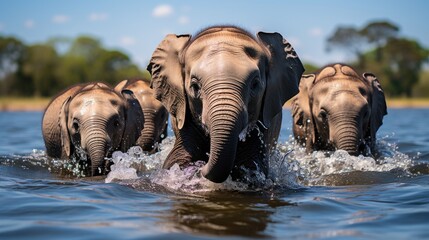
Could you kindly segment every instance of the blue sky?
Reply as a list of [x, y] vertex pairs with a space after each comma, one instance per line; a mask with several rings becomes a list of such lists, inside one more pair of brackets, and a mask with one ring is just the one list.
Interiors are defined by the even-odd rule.
[[192, 34], [205, 27], [218, 24], [231, 24], [240, 26], [254, 33], [258, 31], [279, 32], [290, 41], [302, 60], [320, 65], [347, 60], [351, 57], [339, 51], [326, 52], [326, 39], [339, 25], [361, 27], [374, 20], [389, 20], [399, 26], [401, 35], [418, 40], [423, 46], [429, 48], [429, 0], [359, 0], [353, 1], [341, 0], [324, 0], [276, 1], [272, 0], [256, 1], [231, 0], [201, 1], [184, 0], [180, 1], [98, 0], [87, 1], [81, 0], [65, 1], [43, 0], [14, 0], [12, 1], [0, 1], [0, 35], [14, 35], [29, 44], [43, 42], [52, 37], [64, 36], [73, 38], [83, 34], [97, 37], [105, 47], [120, 50], [130, 55], [139, 66], [145, 67], [158, 43], [169, 33], [182, 34], [188, 33]]

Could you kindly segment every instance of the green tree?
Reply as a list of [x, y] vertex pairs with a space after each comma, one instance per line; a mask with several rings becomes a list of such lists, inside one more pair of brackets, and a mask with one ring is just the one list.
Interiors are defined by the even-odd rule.
[[390, 84], [387, 86], [391, 95], [394, 96], [398, 96], [404, 94], [408, 97], [412, 97], [412, 90], [414, 85], [418, 82], [420, 73], [424, 62], [428, 61], [429, 54], [427, 50], [414, 40], [402, 38], [400, 39], [390, 39], [383, 48], [383, 55], [385, 55], [384, 67], [387, 76], [390, 80]]
[[21, 41], [13, 37], [6, 37], [0, 36], [0, 94], [3, 95], [16, 93], [18, 85], [17, 84], [17, 77], [15, 74], [18, 68], [21, 63], [26, 47]]
[[319, 67], [313, 64], [309, 63], [305, 63], [303, 64], [304, 66], [305, 71], [304, 74], [308, 74], [315, 73], [319, 68]]
[[424, 97], [428, 98], [429, 96], [429, 70], [424, 70], [426, 71], [421, 71], [419, 78], [419, 82], [413, 87], [413, 90], [412, 95], [415, 97]]
[[23, 73], [27, 78], [32, 80], [26, 84], [32, 85], [33, 89], [33, 95], [38, 96], [50, 96], [59, 90], [55, 87], [59, 85], [58, 80], [54, 74], [57, 66], [58, 60], [58, 56], [56, 50], [52, 46], [45, 44], [37, 44], [28, 47], [21, 66]]
[[385, 45], [388, 40], [396, 37], [399, 31], [399, 27], [394, 24], [387, 21], [381, 21], [377, 22], [372, 22], [367, 25], [361, 30], [360, 31], [361, 34], [366, 37], [367, 41], [371, 44], [375, 44], [376, 52], [376, 61], [381, 63], [382, 59], [382, 52], [381, 48]]
[[82, 36], [75, 39], [72, 43], [69, 49], [63, 57], [62, 62], [57, 74], [61, 78], [63, 78], [66, 85], [70, 85], [85, 82], [102, 81], [107, 83], [113, 85], [124, 79], [137, 77], [142, 75], [142, 73], [126, 54], [116, 50], [110, 50], [103, 48], [99, 40], [93, 38], [88, 36]]
[[368, 40], [359, 30], [353, 27], [349, 27], [339, 26], [335, 31], [327, 40], [327, 46], [326, 51], [330, 51], [339, 49], [351, 54], [358, 59], [358, 68], [362, 69], [365, 68], [364, 56], [364, 52], [367, 46]]
[[368, 50], [375, 47], [376, 51], [376, 61], [381, 63], [382, 57], [382, 52], [381, 47], [385, 45], [388, 40], [396, 37], [399, 31], [399, 27], [392, 23], [387, 21], [376, 21], [368, 23], [365, 27], [360, 28], [339, 26], [331, 36], [327, 40], [327, 50], [338, 49], [350, 53], [356, 58], [356, 62], [355, 66], [358, 71], [365, 71], [367, 65], [365, 55]]

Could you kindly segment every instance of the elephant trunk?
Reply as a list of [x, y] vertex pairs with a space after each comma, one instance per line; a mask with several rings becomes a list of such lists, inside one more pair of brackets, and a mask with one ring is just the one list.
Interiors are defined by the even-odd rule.
[[105, 161], [105, 157], [107, 156], [111, 146], [110, 138], [106, 131], [98, 126], [104, 126], [100, 123], [95, 124], [90, 124], [91, 126], [88, 131], [83, 132], [83, 136], [87, 136], [86, 141], [82, 143], [83, 147], [87, 152], [89, 156], [91, 163], [91, 174], [92, 176], [101, 174], [105, 172], [104, 166]]
[[142, 131], [140, 136], [137, 141], [137, 145], [141, 146], [143, 151], [151, 152], [157, 149], [156, 143], [159, 141], [158, 131], [157, 133], [157, 128], [155, 125], [155, 113], [152, 111], [146, 111], [144, 112], [145, 120], [144, 127]]
[[341, 119], [342, 120], [335, 124], [335, 131], [333, 134], [333, 142], [336, 148], [347, 151], [351, 155], [359, 155], [360, 139], [360, 134], [358, 126], [358, 121], [354, 118]]
[[[236, 155], [238, 141], [240, 132], [245, 126], [247, 122], [247, 116], [244, 111], [243, 104], [236, 94], [227, 94], [217, 91], [212, 95], [212, 99], [208, 98], [209, 106], [208, 118], [209, 120], [208, 127], [210, 135], [210, 155], [207, 163], [202, 170], [202, 175], [213, 182], [220, 183], [226, 180], [233, 168]], [[216, 87], [221, 87], [220, 85]]]

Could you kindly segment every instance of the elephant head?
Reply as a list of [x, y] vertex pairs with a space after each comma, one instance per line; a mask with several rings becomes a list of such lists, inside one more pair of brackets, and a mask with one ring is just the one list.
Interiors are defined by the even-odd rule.
[[138, 102], [131, 91], [125, 89], [119, 94], [109, 87], [101, 83], [93, 83], [83, 87], [75, 94], [66, 98], [62, 104], [59, 113], [58, 122], [60, 129], [60, 138], [65, 157], [71, 158], [73, 155], [80, 159], [83, 154], [90, 162], [92, 175], [106, 172], [104, 159], [110, 155], [114, 150], [118, 150], [125, 151], [134, 144], [138, 137], [143, 126], [144, 118]]
[[168, 113], [165, 107], [154, 96], [154, 91], [150, 87], [150, 81], [143, 80], [139, 79], [140, 80], [123, 80], [115, 87], [115, 91], [120, 92], [125, 89], [132, 91], [139, 102], [144, 115], [144, 126], [140, 136], [136, 141], [136, 145], [140, 146], [145, 151], [151, 153], [158, 151], [158, 145], [163, 139], [167, 137]]
[[305, 144], [308, 151], [313, 149], [330, 150], [342, 149], [353, 155], [364, 153], [367, 145], [373, 150], [376, 138], [376, 132], [382, 124], [383, 116], [387, 114], [385, 98], [383, 91], [376, 77], [370, 73], [364, 73], [361, 78], [351, 67], [339, 64], [335, 64], [324, 68], [319, 72], [315, 74], [304, 75], [301, 79], [300, 86], [300, 93], [292, 100], [293, 132], [295, 137], [300, 144]]
[[[207, 163], [202, 169], [202, 175], [214, 182], [223, 182], [228, 176], [235, 163], [238, 142], [240, 133], [253, 126], [258, 121], [270, 129], [273, 118], [281, 112], [283, 104], [298, 92], [298, 86], [301, 75], [304, 70], [302, 65], [292, 46], [278, 33], [269, 33], [259, 32], [256, 38], [240, 28], [228, 26], [209, 27], [192, 37], [188, 35], [167, 35], [154, 52], [151, 59], [148, 69], [152, 74], [152, 87], [155, 91], [156, 98], [162, 102], [172, 116], [173, 129], [176, 135], [176, 146], [178, 143], [177, 136], [191, 128], [196, 128], [200, 134], [209, 138], [209, 155]], [[174, 153], [175, 147], [169, 155], [176, 156]], [[201, 148], [197, 142], [194, 147]], [[171, 165], [164, 165], [167, 169]]]

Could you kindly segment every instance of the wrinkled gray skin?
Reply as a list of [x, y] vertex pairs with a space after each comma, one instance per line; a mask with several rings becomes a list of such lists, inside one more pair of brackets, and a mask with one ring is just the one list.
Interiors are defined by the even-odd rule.
[[352, 68], [346, 65], [337, 64], [321, 69], [319, 73], [315, 74], [303, 75], [299, 86], [300, 92], [292, 99], [293, 133], [298, 142], [306, 146], [307, 152], [314, 150], [335, 150], [340, 149], [345, 150], [352, 155], [365, 154], [369, 155], [368, 149], [374, 151], [376, 139], [376, 132], [382, 124], [382, 119], [387, 113], [385, 98], [383, 91], [376, 77], [370, 73], [364, 73], [362, 77], [357, 74]]
[[[266, 175], [268, 170], [267, 156], [278, 137], [281, 125], [281, 113], [283, 104], [298, 92], [298, 84], [304, 68], [292, 47], [280, 34], [259, 32], [256, 38], [242, 29], [228, 26], [206, 28], [193, 38], [189, 35], [167, 35], [154, 52], [148, 68], [152, 75], [152, 87], [155, 91], [156, 98], [161, 101], [170, 113], [172, 125], [176, 138], [174, 146], [164, 163], [164, 168], [169, 168], [176, 163], [183, 167], [192, 162], [199, 160], [207, 162], [201, 171], [202, 175], [213, 182], [224, 182], [232, 172], [233, 177], [238, 175], [240, 166], [262, 170]], [[244, 142], [239, 140], [240, 132], [243, 137], [248, 133]], [[257, 128], [261, 129], [263, 136], [259, 138]]]
[[143, 114], [137, 101], [131, 91], [125, 90], [120, 94], [116, 93], [113, 89], [102, 83], [92, 83], [74, 86], [66, 90], [53, 99], [46, 109], [42, 121], [42, 132], [46, 148], [46, 152], [49, 157], [55, 158], [68, 159], [75, 158], [83, 161], [87, 158], [91, 166], [91, 175], [105, 174], [107, 164], [104, 159], [110, 155], [113, 151], [118, 150], [125, 151], [134, 144], [138, 137], [143, 126], [144, 121]]
[[115, 91], [120, 92], [125, 89], [132, 91], [139, 102], [143, 112], [145, 121], [143, 129], [140, 136], [136, 142], [136, 145], [140, 146], [145, 151], [149, 153], [154, 153], [159, 150], [158, 146], [163, 139], [167, 137], [168, 113], [166, 108], [154, 96], [154, 91], [150, 87], [150, 82], [143, 80], [123, 80], [115, 87]]

